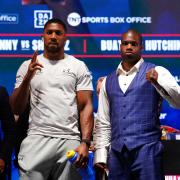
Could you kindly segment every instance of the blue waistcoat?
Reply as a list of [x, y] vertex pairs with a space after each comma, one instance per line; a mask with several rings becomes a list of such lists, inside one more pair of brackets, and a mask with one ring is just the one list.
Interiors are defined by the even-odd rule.
[[133, 149], [142, 145], [146, 143], [155, 142], [160, 140], [161, 133], [160, 128], [159, 113], [161, 101], [161, 97], [156, 90], [149, 81], [146, 80], [146, 71], [151, 68], [156, 67], [153, 64], [144, 62], [140, 67], [139, 71], [124, 94], [119, 85], [118, 78], [116, 71], [109, 75], [106, 80], [106, 90], [109, 101], [110, 109], [111, 134], [111, 148], [112, 148], [118, 151], [122, 150], [123, 145], [126, 145], [129, 150]]

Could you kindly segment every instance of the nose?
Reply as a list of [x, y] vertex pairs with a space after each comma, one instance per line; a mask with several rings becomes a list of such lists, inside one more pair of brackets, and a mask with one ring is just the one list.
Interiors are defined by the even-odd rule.
[[52, 39], [56, 39], [56, 33], [54, 31], [51, 36]]
[[129, 44], [128, 42], [127, 49], [132, 49], [132, 46], [130, 42]]

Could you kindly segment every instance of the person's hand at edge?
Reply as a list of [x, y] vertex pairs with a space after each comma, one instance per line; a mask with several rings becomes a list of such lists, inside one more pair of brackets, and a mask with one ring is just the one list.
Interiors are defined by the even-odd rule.
[[0, 173], [2, 173], [4, 171], [5, 167], [5, 161], [2, 159], [0, 159]]

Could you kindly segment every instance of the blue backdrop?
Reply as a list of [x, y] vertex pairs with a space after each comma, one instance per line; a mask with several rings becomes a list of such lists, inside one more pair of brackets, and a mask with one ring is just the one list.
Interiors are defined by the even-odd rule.
[[[58, 17], [64, 20], [68, 28], [68, 40], [65, 48], [67, 53], [72, 54], [86, 62], [90, 70], [92, 71], [94, 87], [98, 77], [106, 75], [117, 67], [120, 61], [119, 47], [121, 34], [129, 28], [135, 28], [143, 34], [144, 49], [143, 56], [146, 60], [165, 67], [170, 70], [175, 77], [178, 83], [180, 82], [180, 33], [179, 35], [180, 25], [179, 0], [175, 0], [172, 2], [165, 0], [152, 1], [148, 0], [144, 1], [134, 0], [111, 0], [113, 1], [101, 0], [98, 1], [94, 0], [89, 1], [79, 0], [35, 0], [1, 0], [0, 3], [1, 8], [0, 15], [0, 84], [6, 86], [11, 95], [14, 85], [16, 72], [19, 66], [25, 59], [30, 58], [37, 48], [41, 54], [43, 48], [43, 44], [41, 40], [41, 36], [43, 25], [49, 18]], [[161, 120], [162, 124], [169, 125], [180, 130], [180, 111], [171, 108], [165, 101], [162, 108]], [[94, 95], [94, 111], [97, 111], [97, 99]]]
[[[8, 90], [9, 94], [11, 95], [14, 85], [16, 72], [21, 63], [29, 57], [30, 59], [35, 49], [38, 49], [40, 54], [43, 49], [43, 45], [41, 38], [42, 29], [45, 22], [52, 17], [58, 17], [64, 20], [68, 28], [68, 40], [65, 49], [67, 53], [74, 55], [84, 61], [92, 72], [94, 88], [98, 77], [107, 75], [117, 67], [120, 61], [119, 47], [121, 34], [129, 28], [134, 28], [143, 34], [143, 39], [144, 47], [143, 56], [145, 60], [166, 67], [174, 76], [179, 84], [180, 82], [180, 33], [179, 35], [180, 25], [179, 0], [160, 0], [156, 1], [148, 0], [144, 1], [138, 0], [113, 0], [109, 1], [105, 0], [92, 0], [90, 1], [80, 0], [8, 0], [0, 0], [0, 11], [0, 84], [5, 86]], [[171, 126], [180, 130], [180, 111], [170, 107], [167, 102], [164, 102], [162, 108], [160, 119], [162, 124]], [[94, 111], [97, 111], [97, 98], [94, 94]]]

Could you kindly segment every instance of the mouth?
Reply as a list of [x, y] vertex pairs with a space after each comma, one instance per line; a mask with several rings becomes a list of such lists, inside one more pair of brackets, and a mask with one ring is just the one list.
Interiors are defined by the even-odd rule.
[[57, 45], [58, 43], [54, 41], [55, 42], [52, 41], [48, 43], [50, 44]]
[[57, 43], [53, 42], [48, 43], [51, 45], [52, 44], [53, 45], [57, 45]]
[[130, 51], [128, 51], [126, 52], [124, 53], [128, 55], [130, 54], [134, 54], [134, 53]]
[[47, 46], [52, 47], [58, 47], [58, 43], [49, 43], [49, 45]]

